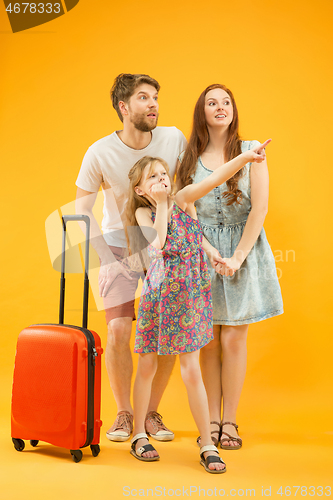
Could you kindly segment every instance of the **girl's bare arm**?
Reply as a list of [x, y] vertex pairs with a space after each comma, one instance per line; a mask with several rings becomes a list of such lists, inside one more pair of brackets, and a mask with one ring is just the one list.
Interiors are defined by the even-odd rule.
[[137, 209], [135, 215], [136, 219], [145, 236], [144, 226], [153, 227], [157, 233], [156, 238], [151, 243], [151, 245], [158, 249], [162, 249], [166, 241], [168, 222], [168, 207], [167, 194], [165, 188], [162, 184], [155, 184], [150, 190], [150, 195], [156, 203], [156, 215], [154, 224], [151, 219], [151, 211], [147, 208], [141, 207]]
[[204, 196], [216, 187], [222, 184], [231, 177], [239, 170], [249, 162], [263, 162], [265, 159], [265, 155], [264, 148], [271, 142], [271, 138], [262, 144], [237, 156], [237, 157], [222, 165], [214, 171], [210, 175], [200, 182], [195, 184], [191, 184], [185, 187], [176, 194], [175, 200], [178, 205], [184, 210], [187, 204], [191, 203]]

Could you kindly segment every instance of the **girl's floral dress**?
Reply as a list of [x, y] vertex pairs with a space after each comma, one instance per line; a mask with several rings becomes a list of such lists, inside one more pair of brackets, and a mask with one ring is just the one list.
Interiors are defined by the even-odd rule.
[[[156, 352], [160, 355], [171, 355], [194, 351], [203, 347], [213, 338], [212, 307], [210, 274], [206, 263], [202, 246], [202, 235], [200, 223], [187, 214], [174, 202], [165, 244], [162, 251], [150, 246], [148, 250], [151, 260], [141, 294], [138, 314], [134, 352], [141, 353]], [[152, 213], [152, 220], [155, 221], [155, 213]]]

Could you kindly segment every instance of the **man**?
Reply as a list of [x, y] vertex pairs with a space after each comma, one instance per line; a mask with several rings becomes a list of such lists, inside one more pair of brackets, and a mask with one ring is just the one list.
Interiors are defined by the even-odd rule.
[[[123, 130], [117, 131], [93, 144], [86, 153], [76, 182], [77, 188], [76, 212], [89, 215], [91, 222], [91, 242], [100, 257], [99, 289], [104, 301], [108, 331], [107, 344], [105, 353], [106, 367], [118, 410], [117, 418], [107, 433], [108, 440], [117, 441], [124, 441], [129, 438], [133, 428], [133, 412], [130, 401], [130, 391], [133, 366], [129, 344], [134, 313], [134, 297], [139, 277], [138, 273], [132, 271], [124, 262], [127, 252], [127, 243], [123, 230], [124, 210], [127, 199], [129, 184], [128, 173], [134, 163], [145, 155], [162, 157], [169, 164], [171, 176], [175, 174], [178, 155], [186, 148], [186, 140], [181, 131], [173, 127], [157, 127], [158, 115], [158, 94], [160, 87], [157, 81], [147, 75], [135, 74], [120, 74], [115, 80], [111, 93], [112, 104], [123, 124]], [[158, 405], [168, 382], [175, 360], [175, 356], [159, 356], [158, 367], [153, 383], [151, 398], [145, 423], [147, 433], [156, 439], [166, 441], [172, 440], [175, 436], [163, 423], [161, 417], [157, 412]], [[103, 237], [92, 211], [100, 185], [104, 193], [104, 216], [102, 224]]]

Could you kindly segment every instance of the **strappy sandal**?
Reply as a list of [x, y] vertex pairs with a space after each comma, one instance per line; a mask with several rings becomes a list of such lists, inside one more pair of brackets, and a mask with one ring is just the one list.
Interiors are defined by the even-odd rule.
[[158, 455], [154, 457], [143, 457], [142, 454], [149, 451], [156, 451], [154, 447], [150, 444], [149, 444], [139, 447], [136, 451], [135, 446], [138, 440], [142, 438], [146, 438], [148, 441], [148, 437], [146, 433], [139, 433], [135, 435], [131, 441], [131, 448], [130, 452], [133, 456], [139, 460], [144, 461], [150, 462], [151, 461], [156, 461], [160, 459], [160, 456]]
[[[211, 421], [210, 424], [215, 424], [218, 426], [218, 430], [211, 431], [211, 438], [216, 448], [218, 446], [220, 437], [220, 423], [216, 421]], [[200, 447], [200, 444], [201, 436], [199, 436], [196, 441], [198, 446]], [[213, 436], [213, 434], [217, 434], [218, 435], [217, 437]]]
[[[212, 463], [221, 463], [225, 465], [225, 462], [219, 457], [219, 453], [216, 447], [216, 446], [211, 445], [207, 445], [200, 448], [200, 458], [201, 456], [200, 464], [204, 467], [206, 471], [210, 473], [217, 474], [225, 473], [226, 471], [226, 466], [225, 468], [220, 470], [212, 469], [209, 468], [209, 464]], [[213, 456], [209, 455], [205, 460], [204, 456], [204, 452], [206, 452], [207, 451], [213, 451], [217, 453], [217, 456]]]
[[[232, 422], [221, 422], [220, 444], [221, 448], [221, 449], [228, 450], [237, 450], [241, 448], [242, 446], [242, 440], [240, 437], [236, 437], [232, 436], [223, 430], [223, 426], [226, 425], [231, 425], [235, 427], [237, 434], [238, 432], [238, 425]], [[233, 441], [238, 443], [238, 444], [234, 446], [224, 445], [222, 443], [226, 441]], [[229, 436], [225, 438], [221, 438], [223, 434], [227, 436]]]

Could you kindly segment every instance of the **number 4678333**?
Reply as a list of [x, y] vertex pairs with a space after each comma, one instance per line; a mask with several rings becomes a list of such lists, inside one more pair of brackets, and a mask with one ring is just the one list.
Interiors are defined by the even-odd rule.
[[50, 3], [43, 4], [45, 3], [28, 3], [21, 3], [23, 4], [17, 3], [13, 4], [11, 3], [7, 6], [6, 11], [10, 13], [32, 13], [30, 14], [37, 13], [56, 13], [54, 14], [60, 13], [61, 5], [59, 2], [54, 4]]

